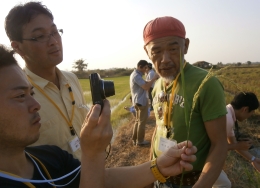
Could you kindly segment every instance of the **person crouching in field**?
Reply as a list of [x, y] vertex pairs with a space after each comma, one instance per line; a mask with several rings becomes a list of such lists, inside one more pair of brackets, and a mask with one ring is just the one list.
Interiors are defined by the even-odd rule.
[[[229, 143], [228, 146], [228, 150], [234, 150], [243, 157], [250, 162], [257, 171], [260, 172], [260, 159], [254, 156], [248, 151], [252, 145], [252, 139], [243, 137], [239, 132], [237, 121], [241, 122], [253, 115], [255, 110], [259, 107], [259, 102], [255, 94], [251, 92], [240, 92], [234, 97], [230, 104], [226, 106], [228, 113], [226, 116], [227, 124], [226, 129], [227, 127], [227, 138]], [[231, 183], [227, 176], [227, 174], [222, 170], [219, 177], [213, 186], [213, 188], [219, 188], [223, 187], [227, 188], [231, 188]]]

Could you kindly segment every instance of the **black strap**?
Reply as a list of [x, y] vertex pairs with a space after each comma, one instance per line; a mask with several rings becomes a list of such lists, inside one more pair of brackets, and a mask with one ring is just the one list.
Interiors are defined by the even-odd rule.
[[239, 128], [237, 120], [235, 122], [235, 131], [234, 129], [236, 140], [239, 140], [240, 135], [239, 130]]

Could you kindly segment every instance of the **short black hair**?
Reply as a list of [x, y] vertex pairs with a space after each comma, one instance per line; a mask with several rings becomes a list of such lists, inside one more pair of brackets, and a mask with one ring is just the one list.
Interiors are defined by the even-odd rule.
[[4, 67], [13, 65], [17, 65], [19, 66], [15, 58], [14, 57], [14, 52], [15, 54], [14, 50], [9, 49], [5, 46], [0, 44], [0, 69]]
[[137, 67], [143, 68], [144, 66], [148, 65], [148, 62], [145, 60], [140, 60], [137, 65]]
[[152, 67], [152, 63], [148, 63], [148, 67], [151, 71]]
[[256, 110], [259, 106], [259, 102], [255, 94], [251, 92], [241, 92], [237, 94], [236, 94], [231, 102], [231, 106], [232, 105], [234, 109], [238, 110], [242, 108], [243, 107], [247, 107], [249, 108], [249, 112], [253, 110]]
[[27, 2], [29, 3], [21, 4], [17, 5], [11, 9], [5, 19], [5, 30], [8, 37], [10, 41], [17, 41], [22, 42], [22, 29], [24, 25], [28, 23], [39, 14], [43, 14], [47, 16], [52, 20], [54, 19], [54, 18], [51, 12], [46, 6], [41, 4], [41, 2]]

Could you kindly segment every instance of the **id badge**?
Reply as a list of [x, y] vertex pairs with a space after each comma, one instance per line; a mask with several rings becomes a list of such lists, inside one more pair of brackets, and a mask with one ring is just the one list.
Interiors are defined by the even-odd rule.
[[80, 147], [80, 141], [78, 137], [79, 136], [76, 136], [70, 141], [69, 142], [70, 147], [73, 152], [77, 151]]
[[158, 150], [162, 151], [160, 152], [164, 152], [166, 151], [171, 147], [175, 146], [177, 143], [177, 141], [175, 140], [170, 140], [166, 138], [162, 137], [160, 137], [159, 145]]

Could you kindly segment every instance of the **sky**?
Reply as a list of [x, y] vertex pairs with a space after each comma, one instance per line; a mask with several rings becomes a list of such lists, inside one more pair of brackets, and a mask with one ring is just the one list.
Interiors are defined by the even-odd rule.
[[[188, 52], [185, 57], [188, 62], [193, 63], [200, 61], [206, 61], [213, 64], [217, 64], [218, 62], [227, 63], [240, 62], [244, 63], [248, 61], [255, 62], [260, 61], [260, 0], [177, 0], [88, 0], [75, 0], [71, 1], [51, 0], [41, 0], [42, 4], [46, 5], [52, 12], [54, 16], [54, 22], [58, 28], [63, 29], [64, 33], [62, 37], [63, 47], [63, 62], [57, 66], [61, 69], [69, 71], [73, 70], [73, 63], [79, 59], [84, 59], [88, 65], [88, 69], [129, 68], [135, 68], [140, 58], [150, 62], [143, 48], [143, 29], [147, 22], [157, 17], [166, 16], [172, 16], [182, 21], [186, 29], [186, 37], [190, 39], [190, 44]], [[10, 0], [6, 0], [0, 7], [0, 21], [2, 24], [2, 29], [0, 26], [0, 43], [10, 46], [10, 42], [6, 35], [4, 28], [4, 20], [10, 9], [19, 3], [24, 3], [28, 1]], [[17, 55], [16, 57], [20, 65], [24, 66], [23, 60]]]

